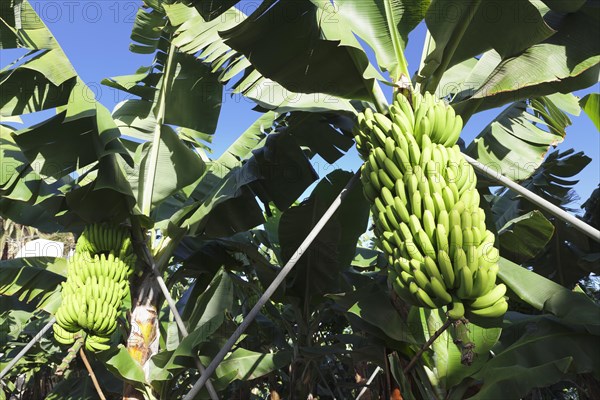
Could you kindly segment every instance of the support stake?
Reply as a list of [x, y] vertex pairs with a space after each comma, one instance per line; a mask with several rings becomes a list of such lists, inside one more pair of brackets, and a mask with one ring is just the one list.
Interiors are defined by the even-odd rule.
[[56, 320], [53, 316], [52, 319], [46, 324], [16, 356], [0, 373], [0, 379], [2, 379], [17, 363], [45, 334], [52, 326], [56, 321]]
[[89, 374], [95, 388], [101, 400], [106, 400], [106, 398], [103, 393], [98, 381], [92, 368], [82, 347], [79, 350], [80, 356], [82, 359]]
[[558, 218], [570, 224], [576, 229], [583, 233], [594, 240], [600, 243], [600, 231], [596, 229], [538, 195], [525, 188], [498, 172], [486, 166], [478, 161], [463, 153], [465, 160], [471, 164], [478, 171], [524, 197], [544, 210]]
[[290, 259], [279, 273], [235, 331], [213, 359], [204, 372], [188, 393], [182, 400], [192, 400], [199, 392], [224, 358], [258, 314], [260, 310], [267, 302], [312, 243], [322, 229], [340, 206], [342, 202], [356, 182], [359, 180], [360, 172], [357, 172], [349, 181], [308, 235]]

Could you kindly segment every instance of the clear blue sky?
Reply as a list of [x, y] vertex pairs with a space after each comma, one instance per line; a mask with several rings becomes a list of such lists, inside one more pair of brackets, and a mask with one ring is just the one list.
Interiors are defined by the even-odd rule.
[[[142, 1], [122, 0], [95, 1], [31, 1], [31, 4], [52, 31], [82, 78], [94, 91], [98, 99], [111, 110], [116, 103], [125, 99], [127, 94], [101, 85], [100, 81], [105, 77], [130, 74], [138, 68], [149, 64], [152, 57], [130, 53], [128, 49], [130, 33], [137, 9]], [[581, 182], [575, 187], [584, 202], [600, 181], [600, 134], [584, 113], [580, 117], [572, 117], [573, 125], [568, 128], [566, 140], [558, 146], [560, 150], [573, 148], [578, 151], [583, 150], [592, 160], [588, 167], [577, 177]], [[222, 114], [213, 143], [213, 151], [218, 155], [248, 126], [260, 115], [251, 110], [254, 104], [247, 100], [232, 99], [228, 91], [224, 97]], [[417, 68], [421, 52], [421, 47], [425, 30], [423, 24], [411, 34], [407, 52], [407, 56], [411, 73]], [[496, 110], [478, 114], [466, 125], [463, 137], [467, 143], [498, 114]], [[353, 150], [338, 162], [338, 166], [348, 170], [356, 170], [360, 165], [360, 161]], [[3, 51], [0, 66], [3, 67], [17, 57], [23, 51]], [[322, 177], [333, 168], [321, 160], [314, 160], [315, 168]], [[575, 94], [582, 96], [593, 90], [587, 90]], [[593, 91], [598, 92], [598, 85]], [[235, 114], [235, 118], [227, 117]]]

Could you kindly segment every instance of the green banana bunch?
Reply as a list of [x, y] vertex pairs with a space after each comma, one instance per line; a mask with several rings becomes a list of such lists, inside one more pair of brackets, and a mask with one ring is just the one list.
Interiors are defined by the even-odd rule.
[[76, 244], [76, 253], [96, 255], [112, 253], [123, 261], [132, 255], [132, 244], [130, 234], [126, 228], [112, 225], [100, 224], [87, 225]]
[[486, 228], [484, 211], [479, 206], [480, 201], [474, 169], [462, 156], [456, 142], [462, 129], [462, 119], [448, 106], [427, 93], [423, 96], [414, 93], [412, 103], [403, 94], [398, 94], [389, 109], [389, 117], [368, 109], [359, 115], [354, 132], [358, 150], [365, 162], [360, 170], [365, 197], [371, 202], [378, 246], [387, 254], [390, 266], [388, 279], [395, 292], [408, 303], [433, 309], [448, 305], [450, 318], [459, 319], [467, 313], [475, 316], [491, 318], [502, 316], [508, 308], [505, 284], [496, 285], [499, 253], [494, 246], [496, 236]]
[[72, 344], [75, 340], [76, 334], [85, 331], [85, 347], [92, 352], [109, 349], [110, 338], [117, 326], [117, 320], [123, 300], [129, 292], [129, 279], [133, 272], [135, 256], [132, 252], [131, 239], [126, 229], [97, 224], [86, 227], [76, 245], [76, 251], [67, 264], [67, 280], [62, 283], [62, 302], [55, 315], [54, 336], [59, 343]]

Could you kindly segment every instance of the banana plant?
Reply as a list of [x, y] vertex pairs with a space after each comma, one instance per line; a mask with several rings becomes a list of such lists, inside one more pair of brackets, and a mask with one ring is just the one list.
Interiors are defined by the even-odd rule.
[[[145, 332], [145, 338], [94, 356], [91, 366], [108, 395], [130, 398], [181, 398], [200, 375], [192, 359], [208, 364], [305, 237], [352, 174], [339, 170], [320, 178], [309, 161], [316, 155], [333, 165], [353, 147], [356, 115], [368, 109], [386, 111], [386, 91], [430, 93], [448, 103], [465, 122], [486, 110], [497, 110], [497, 117], [462, 148], [465, 153], [528, 187], [560, 202], [568, 195], [569, 177], [586, 165], [585, 155], [546, 154], [563, 141], [571, 121], [582, 109], [594, 119], [597, 94], [578, 102], [571, 92], [596, 84], [600, 62], [597, 13], [591, 1], [522, 0], [517, 2], [416, 0], [263, 0], [250, 9], [238, 1], [143, 1], [131, 30], [131, 52], [154, 55], [151, 64], [102, 81], [106, 85], [128, 93], [128, 98], [110, 111], [93, 98], [50, 32], [26, 0], [13, 0], [0, 5], [0, 49], [24, 47], [29, 52], [0, 71], [0, 157], [9, 167], [0, 179], [0, 216], [43, 230], [81, 233], [84, 226], [96, 222], [124, 223], [133, 229], [143, 273], [133, 279], [131, 318], [121, 320], [120, 342], [133, 332]], [[535, 389], [571, 379], [581, 386], [585, 376], [597, 378], [599, 368], [589, 356], [596, 350], [598, 308], [580, 293], [570, 292], [574, 279], [553, 283], [543, 278], [545, 249], [554, 231], [567, 228], [506, 191], [491, 196], [492, 181], [479, 178], [479, 192], [488, 195], [488, 217], [499, 234], [503, 258], [498, 277], [508, 288], [511, 311], [493, 326], [455, 326], [438, 336], [437, 327], [450, 324], [444, 312], [406, 305], [385, 283], [387, 260], [377, 249], [356, 246], [368, 226], [368, 205], [357, 186], [247, 333], [217, 368], [211, 384], [223, 396], [353, 397], [366, 390], [386, 398], [399, 391], [404, 398], [523, 397]], [[14, 347], [1, 352], [11, 355], [32, 329], [19, 330], [14, 318], [37, 325], [49, 320], [59, 303], [64, 260], [20, 260], [1, 264], [10, 272], [0, 281], [0, 292], [10, 299], [3, 307]], [[261, 114], [221, 156], [210, 158], [226, 86], [253, 102]], [[41, 380], [61, 361], [61, 348], [44, 338], [35, 350], [48, 356], [46, 367], [26, 359], [11, 377], [8, 393], [23, 391], [15, 382]], [[154, 273], [164, 276], [190, 334], [182, 337], [156, 286]], [[84, 367], [76, 360], [63, 382], [41, 394], [54, 399], [74, 389], [86, 398], [92, 383], [77, 386], [77, 371]], [[405, 53], [410, 33], [423, 22], [427, 30], [420, 65], [409, 65]], [[33, 126], [22, 127], [17, 116], [55, 108], [56, 115]], [[535, 240], [523, 251], [514, 251], [512, 244], [523, 232]], [[544, 346], [576, 349], [570, 354], [558, 350], [542, 354]], [[522, 334], [528, 323], [540, 328], [534, 335]], [[307, 200], [300, 196], [321, 178]], [[580, 310], [576, 319], [565, 312], [573, 306]], [[533, 273], [505, 259], [533, 266]], [[293, 180], [279, 173], [293, 170]], [[123, 395], [121, 381], [129, 385]]]

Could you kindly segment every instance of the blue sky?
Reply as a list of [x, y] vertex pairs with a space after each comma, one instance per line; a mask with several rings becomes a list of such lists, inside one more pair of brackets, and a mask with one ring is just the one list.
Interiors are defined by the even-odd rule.
[[[152, 57], [130, 53], [128, 49], [130, 33], [137, 9], [142, 1], [120, 0], [106, 0], [102, 1], [30, 1], [33, 7], [52, 31], [82, 78], [94, 92], [98, 100], [111, 110], [116, 103], [125, 99], [127, 94], [101, 85], [100, 81], [105, 77], [130, 74], [138, 68], [149, 64]], [[583, 152], [593, 159], [586, 169], [576, 177], [581, 181], [575, 187], [583, 202], [600, 182], [600, 134], [590, 120], [583, 114], [578, 117], [572, 116], [573, 125], [568, 128], [565, 141], [557, 147], [561, 150], [572, 148]], [[244, 130], [260, 115], [252, 110], [253, 103], [238, 96], [232, 98], [228, 92], [224, 95], [222, 113], [213, 142], [213, 150], [217, 156]], [[425, 30], [423, 24], [411, 33], [407, 53], [410, 73], [414, 72], [419, 63]], [[477, 114], [468, 122], [462, 136], [467, 143], [498, 114], [498, 109]], [[353, 149], [338, 162], [337, 166], [349, 170], [355, 170], [361, 165], [356, 153]], [[4, 66], [20, 55], [18, 51], [1, 51], [0, 66]], [[321, 160], [314, 160], [315, 168], [321, 177], [333, 168]], [[593, 91], [589, 89], [575, 93], [581, 96]], [[599, 86], [593, 89], [598, 93]]]

